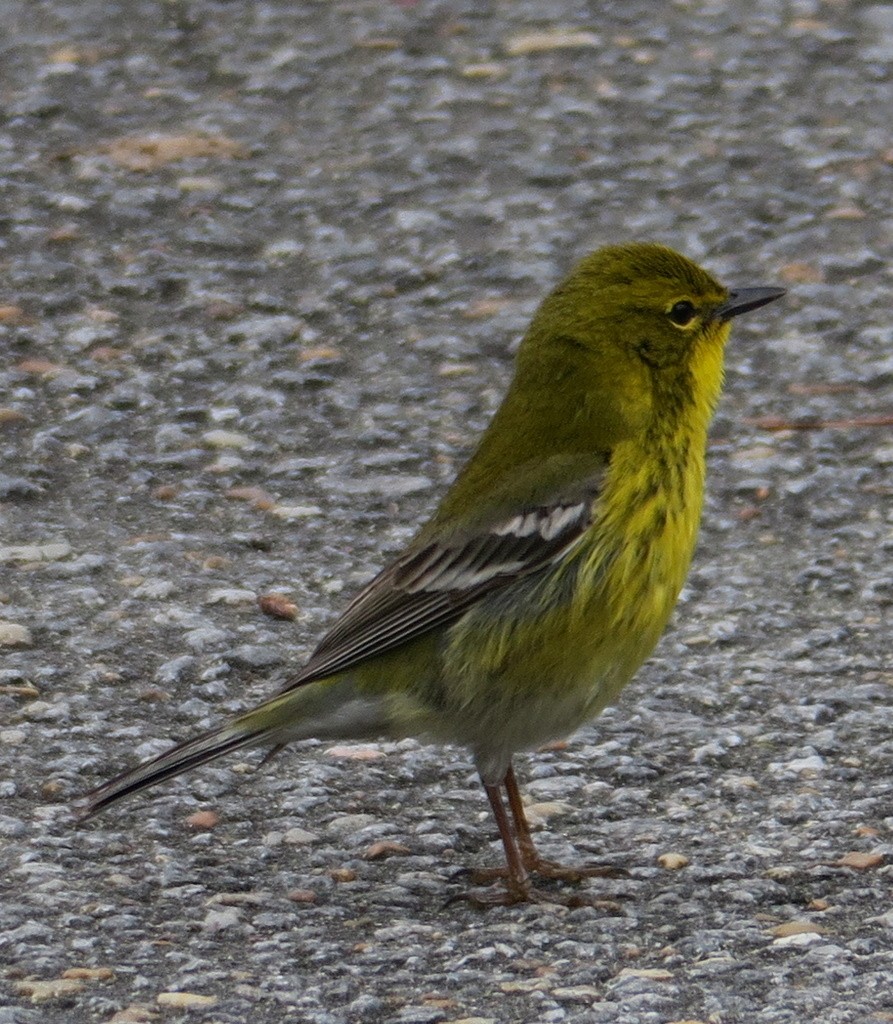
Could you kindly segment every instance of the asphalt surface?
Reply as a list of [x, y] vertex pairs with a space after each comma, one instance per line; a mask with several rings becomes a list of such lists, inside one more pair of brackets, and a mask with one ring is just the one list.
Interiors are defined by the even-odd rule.
[[[132, 2], [2, 3], [0, 11], [0, 1024], [142, 1021], [667, 1024], [879, 1024], [893, 1020], [893, 677], [889, 636], [893, 585], [893, 333], [891, 329], [893, 9], [882, 3], [614, 3]], [[553, 904], [483, 911], [447, 900], [469, 885], [460, 869], [500, 861], [496, 832], [466, 754], [405, 742], [351, 748], [305, 743], [256, 773], [252, 754], [209, 767], [80, 827], [73, 824], [68, 801], [112, 773], [272, 692], [349, 597], [407, 538], [454, 473], [506, 386], [513, 348], [535, 304], [580, 254], [631, 237], [671, 243], [733, 285], [785, 284], [788, 298], [737, 322], [710, 451], [709, 495], [698, 556], [671, 631], [617, 706], [566, 745], [518, 759], [542, 848], [553, 856], [624, 863], [631, 877], [580, 885], [599, 905], [573, 909]], [[267, 594], [296, 609], [294, 622], [264, 614], [256, 599]]]

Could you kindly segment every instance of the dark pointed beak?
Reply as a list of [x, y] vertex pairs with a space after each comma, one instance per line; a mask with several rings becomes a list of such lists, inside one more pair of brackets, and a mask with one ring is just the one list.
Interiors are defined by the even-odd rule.
[[743, 313], [753, 310], [776, 300], [786, 294], [786, 289], [774, 287], [757, 287], [755, 288], [744, 288], [731, 290], [726, 301], [715, 309], [714, 316], [724, 321]]

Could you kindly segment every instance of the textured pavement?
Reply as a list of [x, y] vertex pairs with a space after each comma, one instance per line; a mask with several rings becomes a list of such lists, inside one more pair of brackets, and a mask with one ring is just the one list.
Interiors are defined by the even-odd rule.
[[[893, 330], [890, 323], [893, 184], [893, 12], [883, 3], [627, 3], [152, 2], [2, 3], [0, 11], [0, 1024], [167, 1022], [710, 1024], [882, 1024], [893, 1020], [893, 666], [890, 655], [893, 535]], [[254, 754], [205, 768], [78, 828], [67, 801], [109, 775], [273, 691], [344, 604], [431, 508], [502, 395], [516, 342], [538, 300], [586, 250], [632, 237], [671, 243], [733, 285], [784, 284], [788, 298], [735, 323], [725, 394], [714, 426], [702, 543], [672, 629], [617, 705], [566, 745], [520, 759], [519, 774], [546, 853], [626, 864], [631, 877], [582, 885], [601, 905], [572, 909], [552, 904], [488, 911], [446, 901], [467, 887], [462, 868], [500, 861], [494, 827], [467, 755], [408, 742], [349, 747], [304, 743], [256, 773]], [[258, 596], [296, 606], [294, 622], [264, 614]]]

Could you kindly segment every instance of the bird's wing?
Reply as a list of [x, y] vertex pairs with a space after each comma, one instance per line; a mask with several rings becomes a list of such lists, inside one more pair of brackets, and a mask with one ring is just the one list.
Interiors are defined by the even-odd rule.
[[299, 674], [284, 687], [282, 693], [304, 684], [344, 671], [456, 620], [483, 596], [558, 561], [590, 525], [598, 481], [591, 480], [570, 497], [527, 508], [499, 520], [487, 528], [443, 542], [438, 540], [411, 548], [377, 576], [355, 598], [323, 639]]

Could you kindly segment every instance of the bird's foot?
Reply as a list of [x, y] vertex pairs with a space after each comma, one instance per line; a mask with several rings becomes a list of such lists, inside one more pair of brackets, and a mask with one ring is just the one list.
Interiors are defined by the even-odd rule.
[[592, 864], [566, 865], [537, 856], [534, 860], [524, 863], [528, 871], [541, 877], [576, 883], [586, 878], [598, 877], [605, 878], [624, 878], [629, 877], [629, 871], [616, 865], [608, 864]]
[[[531, 874], [544, 878], [577, 883], [584, 879], [593, 877], [616, 878], [629, 877], [629, 870], [615, 865], [600, 864], [566, 865], [537, 856], [533, 858], [525, 858], [525, 868]], [[506, 867], [468, 869], [468, 874], [474, 883], [482, 885], [510, 877]]]
[[620, 904], [612, 900], [599, 899], [594, 895], [578, 892], [566, 893], [539, 888], [529, 884], [510, 883], [506, 878], [504, 884], [499, 884], [483, 889], [472, 889], [455, 895], [446, 900], [445, 907], [458, 903], [467, 903], [479, 909], [513, 906], [521, 904], [549, 904], [562, 906], [572, 909], [582, 907], [594, 907], [612, 914], [622, 914], [622, 909]]
[[510, 884], [507, 880], [504, 885], [498, 884], [485, 889], [473, 889], [453, 895], [445, 902], [445, 907], [458, 903], [468, 903], [479, 909], [488, 909], [494, 907], [512, 906], [525, 903], [538, 903], [547, 902], [543, 895], [528, 884]]

